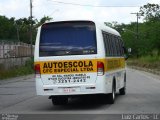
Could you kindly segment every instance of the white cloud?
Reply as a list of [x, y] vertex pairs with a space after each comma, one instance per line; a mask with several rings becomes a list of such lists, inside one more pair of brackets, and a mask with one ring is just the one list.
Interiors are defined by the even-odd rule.
[[[136, 21], [136, 16], [129, 13], [133, 12], [137, 12], [139, 11], [139, 7], [121, 8], [123, 7], [117, 8], [116, 7], [112, 8], [113, 7], [106, 8], [100, 7], [102, 8], [96, 7], [87, 7], [81, 6], [67, 5], [56, 3], [51, 0], [33, 0], [33, 16], [39, 19], [46, 15], [53, 17], [54, 20], [77, 19], [96, 19], [109, 22], [116, 21], [120, 23], [128, 23], [132, 21]], [[29, 0], [1, 0], [0, 5], [0, 11], [1, 15], [5, 15], [8, 17], [14, 17], [19, 18], [24, 17], [28, 17], [30, 13], [29, 8]], [[141, 6], [148, 3], [159, 3], [159, 0], [123, 0], [123, 2], [120, 0], [71, 0], [57, 0], [55, 1], [60, 1], [68, 3], [73, 3], [89, 5], [118, 6]]]
[[149, 0], [148, 3], [150, 3], [159, 4], [160, 6], [160, 0]]
[[6, 0], [0, 3], [0, 11], [1, 15], [6, 15], [8, 17], [17, 17], [15, 18], [25, 17], [29, 15], [29, 10], [28, 5], [30, 4], [26, 2], [29, 0], [23, 0], [23, 3], [22, 0]]
[[[137, 12], [139, 11], [139, 7], [125, 8], [116, 8], [108, 7], [110, 8], [100, 7], [86, 7], [69, 5], [59, 4], [55, 3], [50, 0], [50, 4], [51, 3], [53, 8], [58, 9], [59, 9], [59, 11], [54, 13], [53, 16], [54, 19], [56, 20], [73, 19], [97, 19], [99, 20], [111, 22], [112, 21], [118, 21], [119, 23], [126, 22], [124, 23], [136, 20], [136, 17], [130, 14], [132, 12]], [[87, 3], [86, 4], [86, 0], [82, 0], [77, 2], [76, 0], [76, 2], [72, 0], [69, 0], [64, 2], [83, 4], [92, 5], [99, 5], [106, 6], [104, 5], [111, 6], [139, 6], [144, 5], [141, 3], [147, 0], [143, 0], [140, 2], [136, 1], [132, 2], [129, 0], [124, 0], [127, 2], [121, 2], [118, 0], [107, 0], [107, 2], [104, 0], [99, 0], [87, 1]], [[108, 4], [109, 3], [111, 4]], [[54, 5], [55, 4], [57, 5]]]

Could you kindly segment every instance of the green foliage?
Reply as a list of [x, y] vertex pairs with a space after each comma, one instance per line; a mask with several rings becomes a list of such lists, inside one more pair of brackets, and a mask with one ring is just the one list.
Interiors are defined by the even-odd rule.
[[[18, 35], [16, 34], [19, 34], [19, 41], [26, 43], [30, 44], [30, 28], [31, 30], [30, 26], [31, 22], [30, 18], [21, 18], [16, 20], [16, 19], [12, 17], [13, 18], [8, 18], [4, 16], [0, 16], [0, 40], [1, 40], [18, 41]], [[47, 16], [45, 16], [38, 21], [37, 19], [33, 19], [32, 21], [33, 27], [32, 31], [33, 39], [33, 44], [35, 41], [37, 32], [37, 28], [45, 22], [53, 19]]]
[[131, 66], [135, 66], [145, 68], [152, 69], [158, 71], [160, 71], [160, 56], [154, 55], [156, 56], [147, 55], [149, 56], [142, 56], [137, 59], [138, 58], [130, 58], [127, 62], [128, 65]]
[[34, 72], [33, 65], [34, 61], [33, 63], [33, 58], [27, 61], [26, 62], [25, 66], [17, 67], [18, 68], [13, 68], [9, 70], [2, 70], [1, 68], [0, 73], [0, 80], [14, 77], [28, 75], [29, 74], [33, 74]]
[[36, 27], [38, 27], [47, 21], [51, 21], [52, 19], [52, 18], [48, 16], [44, 16], [44, 17], [40, 19], [40, 20], [36, 25]]
[[160, 6], [157, 4], [149, 4], [148, 2], [148, 4], [141, 7], [140, 8], [140, 12], [144, 17], [144, 22], [142, 23], [138, 23], [138, 35], [136, 30], [137, 28], [137, 23], [135, 22], [128, 24], [117, 24], [117, 22], [114, 22], [110, 23], [106, 22], [105, 24], [115, 29], [120, 32], [121, 35], [126, 47], [128, 48], [132, 48], [132, 57], [136, 57], [147, 56], [154, 56], [155, 53], [160, 56]]
[[141, 7], [140, 8], [140, 14], [141, 12], [144, 17], [144, 20], [149, 21], [155, 22], [154, 21], [160, 20], [160, 6], [157, 4], [152, 4], [148, 3], [148, 4]]
[[15, 36], [16, 30], [16, 28], [14, 26], [14, 20], [15, 18], [8, 19], [8, 18], [4, 16], [0, 16], [0, 39], [16, 39], [16, 34]]
[[139, 31], [138, 38], [137, 40], [137, 35], [136, 33], [132, 33], [131, 31], [135, 31], [136, 30], [136, 26], [134, 25], [129, 25], [125, 28], [127, 28], [126, 31], [122, 32], [121, 33], [121, 34], [126, 46], [129, 47], [131, 47], [133, 51], [132, 54], [135, 55], [141, 56], [146, 55], [152, 55], [154, 50], [158, 52], [156, 53], [160, 55], [160, 28], [159, 30], [160, 26], [160, 21], [156, 21], [154, 22], [146, 22], [139, 24]]
[[138, 59], [142, 62], [154, 63], [158, 61], [160, 61], [160, 56], [153, 56], [147, 55], [149, 56], [143, 56]]

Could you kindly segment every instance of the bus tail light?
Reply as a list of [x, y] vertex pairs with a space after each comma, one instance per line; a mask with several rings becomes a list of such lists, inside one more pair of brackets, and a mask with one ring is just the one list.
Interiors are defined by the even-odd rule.
[[35, 70], [35, 76], [36, 78], [40, 78], [41, 77], [40, 68], [40, 64], [37, 64], [34, 66]]
[[97, 63], [97, 75], [100, 76], [104, 75], [104, 63], [99, 61]]

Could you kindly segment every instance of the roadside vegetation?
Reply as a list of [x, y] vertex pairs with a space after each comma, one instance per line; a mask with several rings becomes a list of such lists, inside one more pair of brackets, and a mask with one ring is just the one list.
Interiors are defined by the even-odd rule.
[[143, 68], [152, 69], [154, 71], [160, 71], [160, 56], [141, 56], [143, 57], [135, 58], [129, 58], [127, 61], [127, 65], [130, 66], [134, 66]]
[[0, 69], [0, 80], [1, 80], [14, 77], [23, 76], [30, 74], [33, 74], [34, 73], [33, 64], [33, 59], [31, 59], [25, 62], [27, 63], [23, 66], [11, 68], [12, 69], [6, 70]]
[[[126, 43], [127, 47], [131, 47], [133, 51], [132, 54], [131, 58], [127, 62], [129, 66], [136, 66], [144, 68], [151, 69], [156, 71], [160, 71], [160, 6], [155, 4], [147, 4], [140, 8], [140, 12], [144, 17], [144, 21], [143, 23], [139, 23], [139, 28], [138, 39], [136, 33], [134, 38], [134, 36], [135, 35], [125, 31], [124, 30], [122, 36]], [[133, 31], [136, 28], [131, 24], [132, 25], [125, 26], [125, 28]]]
[[139, 17], [143, 18], [143, 22], [142, 23], [138, 23], [138, 34], [137, 31], [137, 22], [133, 22], [129, 24], [118, 24], [117, 22], [107, 23], [106, 24], [118, 30], [122, 36], [123, 39], [125, 43], [126, 48], [132, 48], [132, 51], [130, 57], [127, 61], [127, 64], [130, 66], [134, 66], [151, 69], [160, 71], [160, 5], [156, 4], [152, 4], [148, 3], [148, 4], [141, 7], [140, 8], [139, 13]]

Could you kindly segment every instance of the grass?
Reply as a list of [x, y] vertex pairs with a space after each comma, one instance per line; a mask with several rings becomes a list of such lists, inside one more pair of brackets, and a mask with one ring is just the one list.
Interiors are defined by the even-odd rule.
[[136, 66], [150, 69], [154, 69], [160, 71], [160, 56], [143, 56], [141, 57], [137, 58], [139, 59], [134, 58], [130, 58], [127, 62], [127, 65], [132, 66]]
[[12, 68], [9, 70], [5, 70], [1, 69], [0, 72], [0, 80], [1, 80], [14, 77], [22, 76], [30, 74], [33, 74], [34, 73], [33, 66], [33, 60], [28, 60], [25, 65], [20, 67]]

